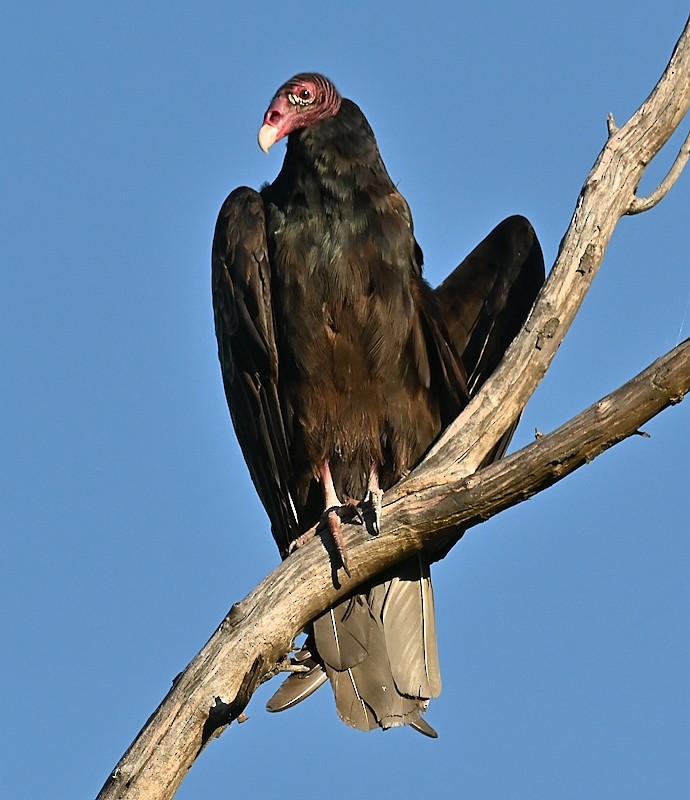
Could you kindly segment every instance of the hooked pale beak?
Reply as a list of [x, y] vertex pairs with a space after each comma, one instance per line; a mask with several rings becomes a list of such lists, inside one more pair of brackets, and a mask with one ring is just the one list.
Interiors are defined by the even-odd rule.
[[269, 150], [275, 143], [277, 141], [279, 132], [277, 128], [268, 124], [264, 124], [260, 129], [258, 135], [258, 144], [264, 153], [268, 154]]

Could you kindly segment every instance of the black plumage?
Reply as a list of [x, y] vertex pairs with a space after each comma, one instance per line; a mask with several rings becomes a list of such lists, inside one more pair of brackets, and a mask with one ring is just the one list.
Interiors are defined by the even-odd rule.
[[[258, 193], [246, 187], [233, 191], [221, 208], [213, 242], [213, 301], [221, 367], [232, 420], [254, 483], [265, 507], [282, 557], [287, 557], [291, 543], [320, 521], [325, 511], [347, 498], [374, 500], [410, 470], [495, 367], [525, 319], [543, 279], [543, 259], [531, 225], [521, 216], [504, 221], [435, 292], [422, 278], [422, 253], [414, 237], [410, 209], [385, 170], [373, 132], [358, 106], [339, 96], [331, 82], [317, 74], [301, 74], [287, 82], [272, 99], [258, 138], [265, 150], [279, 139], [288, 136], [286, 157], [277, 179]], [[309, 677], [290, 677], [269, 706], [276, 710], [289, 706], [322, 681], [324, 667], [333, 686], [342, 720], [360, 729], [408, 724], [429, 735], [436, 735], [419, 714], [441, 689], [428, 558], [422, 555], [401, 564], [313, 623]]]

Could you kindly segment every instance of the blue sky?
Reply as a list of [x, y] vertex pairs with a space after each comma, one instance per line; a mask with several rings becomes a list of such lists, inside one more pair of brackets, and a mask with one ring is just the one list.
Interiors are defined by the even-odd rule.
[[[355, 1], [333, 10], [311, 0], [293, 5], [266, 0], [262, 5], [223, 3], [18, 3], [0, 13], [1, 148], [0, 347], [0, 521], [5, 543], [0, 568], [3, 706], [1, 797], [92, 797], [170, 685], [230, 608], [277, 563], [277, 553], [232, 434], [217, 363], [210, 298], [209, 249], [217, 210], [232, 187], [271, 180], [280, 169], [282, 146], [264, 156], [255, 143], [262, 115], [276, 88], [296, 71], [321, 70], [364, 109], [377, 135], [388, 169], [411, 205], [429, 280], [435, 284], [505, 215], [522, 212], [533, 220], [551, 265], [583, 181], [605, 139], [607, 112], [621, 124], [648, 94], [663, 69], [687, 17], [687, 3], [674, 0], [648, 7], [621, 2], [431, 3], [415, 6]], [[262, 707], [274, 686], [261, 687], [247, 709], [251, 719], [210, 744], [186, 779], [177, 797], [268, 797], [311, 789], [337, 800], [352, 793], [463, 798], [686, 798], [690, 792], [690, 554], [687, 453], [690, 407], [685, 402], [644, 426], [652, 438], [633, 437], [543, 494], [472, 531], [434, 572], [444, 690], [427, 715], [441, 737], [432, 742], [407, 730], [362, 735], [339, 724], [327, 690], [288, 714], [267, 715]], [[535, 427], [546, 433], [636, 373], [677, 342], [690, 292], [690, 173], [686, 172], [660, 207], [620, 223], [584, 307], [526, 412], [515, 445], [530, 441]], [[648, 192], [676, 153], [662, 153], [642, 185]], [[690, 311], [681, 336], [690, 335]]]

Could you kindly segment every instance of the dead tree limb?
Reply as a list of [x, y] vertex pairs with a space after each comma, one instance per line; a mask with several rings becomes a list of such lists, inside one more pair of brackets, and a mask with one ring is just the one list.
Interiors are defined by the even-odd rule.
[[385, 567], [421, 549], [435, 537], [438, 528], [473, 526], [548, 487], [611, 446], [638, 432], [640, 426], [669, 405], [679, 402], [690, 389], [690, 339], [686, 341], [629, 382], [547, 436], [543, 436], [524, 449], [468, 477], [405, 495], [385, 508], [380, 536], [372, 539], [358, 527], [350, 526], [348, 547], [353, 577], [334, 587], [330, 566], [320, 541], [312, 541], [280, 565], [243, 600], [234, 605], [211, 639], [176, 681], [103, 788], [99, 798], [170, 798], [206, 742], [240, 715], [258, 684], [273, 673], [296, 635], [315, 615]]
[[319, 613], [384, 567], [420, 549], [451, 526], [472, 526], [554, 483], [608, 447], [637, 432], [639, 426], [690, 391], [690, 343], [686, 341], [621, 388], [552, 433], [519, 452], [475, 474], [475, 470], [522, 409], [546, 371], [582, 301], [620, 217], [649, 209], [666, 194], [690, 155], [687, 139], [667, 177], [646, 199], [635, 194], [645, 168], [673, 133], [690, 106], [690, 20], [657, 86], [633, 117], [619, 129], [609, 117], [609, 137], [584, 185], [553, 270], [525, 326], [494, 375], [412, 475], [386, 495], [381, 535], [372, 539], [354, 526], [347, 541], [352, 577], [334, 587], [330, 565], [319, 541], [314, 541], [286, 560], [228, 614], [207, 644], [183, 672], [121, 760], [99, 794], [99, 799], [163, 800], [172, 796], [207, 741], [240, 715], [256, 686], [275, 671], [295, 635]]
[[[398, 496], [421, 486], [441, 483], [450, 463], [460, 475], [474, 472], [521, 411], [545, 373], [572, 322], [597, 271], [616, 225], [622, 216], [640, 211], [640, 204], [654, 205], [648, 198], [637, 198], [636, 191], [645, 169], [674, 132], [690, 107], [690, 19], [678, 42], [667, 67], [653, 91], [625, 125], [617, 129], [609, 116], [609, 136], [581, 190], [570, 225], [561, 243], [556, 261], [527, 322], [495, 372], [454, 423], [448, 428], [419, 468], [388, 494]], [[687, 158], [687, 139], [673, 167], [658, 189], [649, 196], [657, 203], [671, 187]]]

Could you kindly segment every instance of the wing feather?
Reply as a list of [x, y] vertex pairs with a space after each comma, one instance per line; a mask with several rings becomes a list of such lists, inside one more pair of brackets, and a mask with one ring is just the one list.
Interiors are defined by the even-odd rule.
[[215, 230], [212, 252], [212, 290], [216, 336], [225, 392], [236, 434], [256, 489], [270, 519], [274, 536], [282, 555], [286, 555], [289, 541], [299, 534], [299, 526], [291, 496], [291, 472], [285, 416], [290, 412], [282, 407], [278, 392], [279, 368], [271, 290], [271, 269], [268, 256], [264, 207], [260, 193], [242, 186], [230, 194], [221, 208]]
[[399, 692], [410, 697], [427, 699], [438, 696], [441, 690], [441, 678], [437, 647], [433, 595], [429, 566], [422, 557], [418, 556], [401, 563], [396, 570], [396, 575], [389, 582], [380, 613], [389, 657], [394, 679]]
[[533, 228], [527, 219], [517, 215], [505, 219], [495, 227], [442, 283], [435, 292], [450, 339], [463, 361], [468, 377], [468, 387], [471, 395], [475, 394], [483, 383], [495, 369], [525, 321], [544, 280], [544, 263], [541, 248]]
[[356, 595], [322, 615], [314, 621], [313, 628], [317, 643], [319, 655], [324, 662], [335, 670], [342, 671], [358, 664], [367, 656], [372, 625], [372, 619], [366, 603], [361, 595]]

